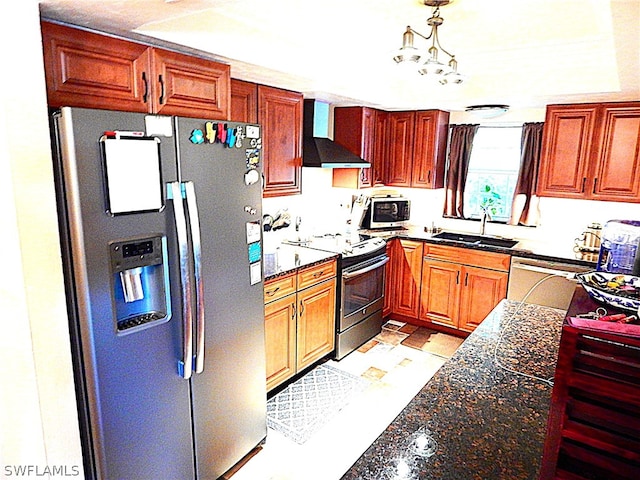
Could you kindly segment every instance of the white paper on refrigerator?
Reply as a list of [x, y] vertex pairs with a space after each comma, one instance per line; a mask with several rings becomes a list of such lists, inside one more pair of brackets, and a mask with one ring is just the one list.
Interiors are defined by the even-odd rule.
[[160, 168], [159, 139], [148, 138], [106, 138], [102, 140], [103, 146], [106, 175], [108, 203], [108, 209], [111, 214], [117, 214], [158, 210], [162, 209], [162, 188]]

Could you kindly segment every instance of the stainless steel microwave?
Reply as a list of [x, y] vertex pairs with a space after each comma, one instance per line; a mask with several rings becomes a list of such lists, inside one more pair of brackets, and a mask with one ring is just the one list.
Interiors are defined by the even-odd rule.
[[362, 219], [361, 227], [364, 228], [376, 229], [395, 228], [404, 226], [408, 222], [410, 215], [410, 200], [402, 197], [372, 197]]

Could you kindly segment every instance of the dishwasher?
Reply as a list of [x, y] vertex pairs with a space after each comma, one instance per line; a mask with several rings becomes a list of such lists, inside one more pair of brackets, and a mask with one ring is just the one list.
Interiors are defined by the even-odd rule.
[[538, 282], [540, 282], [531, 292], [525, 301], [529, 303], [566, 310], [569, 305], [577, 284], [577, 280], [573, 279], [575, 273], [593, 271], [593, 267], [522, 257], [512, 257], [507, 292], [507, 299], [521, 301]]

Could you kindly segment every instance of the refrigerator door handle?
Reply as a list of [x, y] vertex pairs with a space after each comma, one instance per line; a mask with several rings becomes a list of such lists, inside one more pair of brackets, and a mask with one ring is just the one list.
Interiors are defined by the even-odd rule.
[[172, 182], [168, 184], [168, 198], [172, 200], [174, 209], [174, 218], [178, 243], [180, 270], [180, 275], [182, 294], [182, 322], [183, 326], [182, 351], [182, 359], [178, 363], [178, 369], [179, 375], [185, 379], [190, 379], [192, 374], [193, 366], [193, 323], [192, 300], [191, 293], [192, 289], [191, 282], [191, 277], [189, 269], [189, 249], [187, 233], [187, 225], [184, 207], [182, 186], [180, 182]]
[[201, 267], [201, 248], [200, 225], [195, 190], [192, 180], [183, 183], [186, 194], [186, 200], [189, 218], [192, 252], [193, 256], [196, 303], [196, 323], [195, 362], [194, 371], [197, 373], [202, 373], [204, 369], [205, 349], [204, 332], [205, 328], [204, 305], [204, 288], [202, 280]]

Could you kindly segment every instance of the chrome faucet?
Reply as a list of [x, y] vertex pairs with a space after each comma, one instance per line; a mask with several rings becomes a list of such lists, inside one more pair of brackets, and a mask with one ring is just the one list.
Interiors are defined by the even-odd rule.
[[486, 225], [487, 220], [491, 221], [491, 217], [486, 207], [481, 207], [481, 229], [480, 233], [481, 235], [485, 235]]

